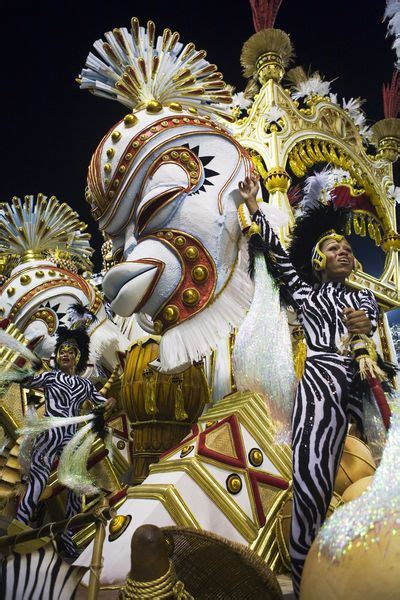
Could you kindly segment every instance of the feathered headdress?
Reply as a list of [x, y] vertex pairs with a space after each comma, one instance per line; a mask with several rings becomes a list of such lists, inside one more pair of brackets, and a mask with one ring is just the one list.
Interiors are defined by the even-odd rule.
[[60, 203], [55, 196], [49, 198], [39, 193], [36, 199], [33, 195], [27, 196], [22, 200], [13, 196], [12, 204], [0, 203], [0, 254], [18, 256], [22, 261], [26, 256], [43, 257], [54, 250], [64, 251], [84, 268], [91, 268], [90, 256], [94, 253], [89, 244], [90, 234], [86, 232], [87, 225], [79, 220], [77, 213], [64, 203]]
[[86, 368], [89, 357], [89, 353], [90, 339], [88, 334], [84, 328], [80, 327], [74, 329], [70, 329], [62, 326], [57, 329], [56, 337], [57, 339], [55, 349], [55, 355], [57, 356], [59, 350], [62, 345], [69, 343], [77, 348], [79, 352], [79, 359], [76, 368], [77, 373], [83, 372]]
[[82, 89], [89, 89], [93, 94], [116, 100], [135, 111], [147, 108], [149, 112], [157, 112], [158, 105], [166, 106], [176, 102], [204, 113], [217, 113], [227, 117], [230, 112], [232, 99], [231, 90], [223, 80], [222, 74], [217, 71], [217, 66], [205, 60], [206, 52], [202, 50], [197, 51], [193, 43], [183, 44], [179, 42], [179, 34], [168, 29], [164, 29], [162, 36], [155, 37], [155, 24], [149, 20], [146, 28], [140, 27], [139, 20], [134, 17], [131, 21], [131, 30], [121, 27], [105, 34], [106, 41], [99, 40], [94, 43], [94, 47], [101, 58], [90, 52], [86, 61], [87, 68], [83, 69], [78, 80]]
[[338, 235], [346, 235], [346, 227], [351, 215], [351, 209], [346, 207], [337, 208], [331, 201], [328, 205], [321, 204], [307, 210], [297, 219], [293, 228], [291, 242], [288, 251], [291, 262], [301, 277], [310, 284], [316, 283], [311, 260], [313, 251], [319, 240], [330, 230], [334, 230]]
[[83, 328], [88, 329], [94, 322], [98, 321], [96, 315], [85, 306], [79, 302], [70, 305], [67, 309], [67, 313], [68, 319], [72, 329]]

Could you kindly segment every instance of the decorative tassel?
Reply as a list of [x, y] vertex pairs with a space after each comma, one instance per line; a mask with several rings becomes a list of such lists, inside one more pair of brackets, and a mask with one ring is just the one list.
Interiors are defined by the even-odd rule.
[[378, 364], [379, 358], [374, 343], [371, 338], [363, 334], [350, 334], [342, 338], [342, 351], [346, 352], [350, 351], [353, 357], [358, 364], [359, 370], [359, 374], [361, 381], [367, 381], [370, 389], [375, 399], [380, 412], [381, 417], [387, 431], [390, 425], [391, 411], [386, 398], [381, 382], [388, 378], [387, 374]]
[[293, 336], [296, 342], [294, 352], [294, 369], [296, 376], [299, 380], [303, 377], [305, 369], [305, 365], [307, 352], [307, 346], [305, 341], [304, 334], [301, 327], [297, 327], [293, 332]]
[[34, 376], [35, 371], [27, 367], [19, 367], [11, 363], [9, 369], [0, 372], [0, 396], [4, 395], [10, 383], [17, 382], [22, 382], [27, 379]]
[[290, 424], [294, 392], [296, 381], [293, 366], [292, 346], [286, 313], [281, 307], [278, 294], [272, 278], [269, 273], [263, 255], [257, 251], [254, 257], [254, 270], [255, 292], [251, 306], [245, 320], [238, 331], [233, 356], [233, 362], [235, 378], [239, 391], [252, 391], [260, 394], [264, 397], [268, 410], [278, 429], [278, 434], [275, 439], [280, 442], [289, 441], [291, 428]]
[[88, 423], [78, 431], [67, 445], [65, 446], [60, 458], [58, 469], [58, 478], [60, 483], [72, 490], [79, 495], [85, 494], [92, 495], [96, 494], [100, 491], [94, 484], [87, 470], [87, 464], [93, 443], [97, 436], [97, 432], [92, 430], [92, 424]]
[[144, 388], [145, 404], [145, 409], [146, 413], [153, 416], [158, 413], [158, 408], [156, 402], [156, 391], [157, 373], [150, 368], [143, 369]]
[[183, 378], [182, 376], [177, 375], [172, 377], [173, 393], [175, 404], [175, 416], [176, 420], [181, 421], [188, 419], [188, 414], [186, 413], [184, 405], [184, 399], [182, 390]]

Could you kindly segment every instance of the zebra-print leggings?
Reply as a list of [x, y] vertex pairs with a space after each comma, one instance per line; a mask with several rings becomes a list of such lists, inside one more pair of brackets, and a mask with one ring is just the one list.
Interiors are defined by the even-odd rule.
[[307, 358], [304, 376], [298, 384], [292, 419], [293, 481], [293, 504], [290, 549], [294, 590], [298, 598], [301, 577], [307, 553], [325, 518], [332, 495], [334, 482], [342, 452], [350, 413], [359, 425], [362, 417], [362, 405], [360, 397], [352, 397], [350, 391], [354, 374], [347, 358], [332, 353], [319, 353]]
[[[35, 442], [30, 459], [30, 468], [27, 480], [27, 489], [18, 507], [16, 518], [20, 521], [26, 524], [30, 524], [36, 517], [40, 503], [40, 497], [47, 484], [53, 463], [60, 455], [64, 447], [70, 440], [76, 432], [76, 426], [68, 426], [46, 431], [38, 435]], [[68, 494], [65, 518], [68, 519], [81, 511], [81, 501], [79, 497], [70, 490], [68, 490]], [[76, 550], [73, 545], [71, 539], [71, 532], [67, 531], [61, 537], [63, 544], [63, 548], [67, 553], [72, 554]]]

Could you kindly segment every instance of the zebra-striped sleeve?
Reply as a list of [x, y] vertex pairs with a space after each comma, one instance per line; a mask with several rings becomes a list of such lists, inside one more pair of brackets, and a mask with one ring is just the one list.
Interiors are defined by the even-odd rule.
[[359, 306], [360, 310], [364, 310], [371, 323], [371, 329], [370, 336], [376, 331], [379, 315], [379, 308], [375, 297], [372, 291], [367, 288], [360, 291], [360, 304]]
[[100, 405], [105, 403], [107, 399], [103, 397], [96, 389], [94, 385], [90, 382], [89, 381], [90, 391], [89, 400], [90, 400], [96, 405]]
[[47, 371], [35, 376], [31, 379], [25, 382], [24, 381], [24, 385], [29, 388], [38, 389], [43, 389], [50, 383], [53, 378], [53, 371]]
[[260, 234], [264, 241], [268, 246], [275, 260], [276, 266], [279, 270], [280, 275], [284, 284], [288, 290], [298, 308], [300, 307], [304, 298], [312, 292], [312, 287], [301, 279], [291, 262], [288, 255], [282, 246], [277, 236], [261, 211], [258, 211], [253, 214], [252, 220], [260, 227]]

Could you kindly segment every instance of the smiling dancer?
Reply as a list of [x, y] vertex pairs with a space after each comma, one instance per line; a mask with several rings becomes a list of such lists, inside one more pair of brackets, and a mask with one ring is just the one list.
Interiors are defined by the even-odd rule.
[[[86, 331], [80, 328], [70, 330], [61, 326], [57, 331], [57, 341], [55, 350], [56, 360], [56, 368], [33, 377], [23, 383], [24, 387], [32, 389], [43, 389], [45, 397], [45, 416], [54, 417], [74, 417], [78, 416], [85, 400], [91, 401], [96, 405], [101, 406], [105, 409], [111, 408], [116, 401], [112, 398], [106, 399], [97, 392], [93, 384], [87, 379], [79, 375], [86, 367], [89, 354], [89, 337]], [[41, 495], [45, 488], [55, 459], [59, 458], [63, 449], [77, 431], [77, 424], [72, 424], [44, 431], [38, 435], [35, 441], [31, 457], [26, 492], [19, 505], [16, 518], [26, 524], [30, 524], [35, 518], [39, 505]], [[68, 497], [66, 511], [67, 520], [81, 510], [81, 499], [72, 490], [68, 490]], [[61, 537], [63, 551], [67, 554], [72, 555], [76, 552], [69, 535], [64, 533]]]
[[357, 380], [353, 357], [338, 353], [342, 339], [346, 334], [371, 335], [377, 327], [378, 307], [373, 293], [368, 289], [354, 291], [347, 287], [346, 279], [354, 268], [355, 260], [351, 246], [343, 235], [350, 211], [330, 205], [307, 211], [296, 221], [289, 253], [284, 250], [257, 203], [258, 177], [252, 176], [239, 184], [239, 189], [252, 217], [253, 225], [261, 237], [266, 252], [270, 257], [278, 272], [279, 282], [288, 294], [303, 328], [307, 346], [307, 355], [304, 374], [297, 386], [292, 417], [293, 483], [293, 505], [290, 548], [294, 588], [297, 597], [306, 555], [326, 515], [350, 417], [354, 420], [362, 433], [363, 398], [355, 384]]

